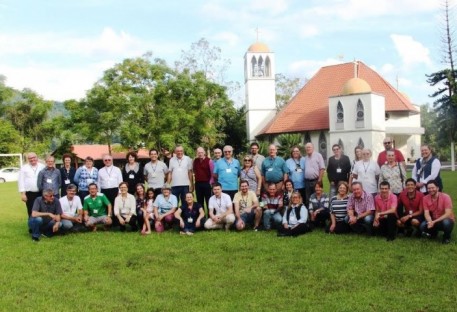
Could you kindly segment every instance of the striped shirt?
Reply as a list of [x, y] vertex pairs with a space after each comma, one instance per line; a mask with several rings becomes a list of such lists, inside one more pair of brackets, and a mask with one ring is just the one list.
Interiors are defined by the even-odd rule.
[[347, 210], [348, 196], [342, 199], [338, 199], [337, 196], [333, 196], [330, 202], [330, 213], [334, 215], [336, 219], [337, 222], [340, 222], [344, 220], [347, 215]]

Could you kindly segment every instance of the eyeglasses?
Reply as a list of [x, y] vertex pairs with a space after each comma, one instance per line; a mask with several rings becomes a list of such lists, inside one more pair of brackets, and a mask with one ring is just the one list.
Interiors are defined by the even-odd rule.
[[386, 145], [387, 144], [391, 144], [393, 142], [388, 141], [390, 142], [385, 142], [382, 144]]
[[104, 159], [104, 162], [108, 162], [113, 160], [112, 159]]
[[249, 159], [244, 159], [245, 162], [251, 162], [253, 160]]
[[335, 148], [331, 150], [335, 151], [338, 151], [340, 149], [338, 148]]

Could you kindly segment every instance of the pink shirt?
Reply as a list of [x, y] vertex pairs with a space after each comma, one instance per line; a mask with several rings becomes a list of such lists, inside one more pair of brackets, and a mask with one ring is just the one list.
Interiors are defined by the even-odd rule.
[[450, 217], [451, 220], [455, 221], [455, 217], [452, 210], [453, 206], [450, 196], [444, 193], [438, 192], [437, 195], [438, 197], [436, 201], [432, 201], [431, 195], [427, 195], [423, 197], [422, 202], [422, 206], [424, 211], [428, 210], [433, 220], [435, 220], [444, 215], [446, 208], [451, 209], [452, 213]]
[[383, 199], [380, 194], [376, 195], [375, 198], [375, 203], [376, 211], [380, 212], [384, 212], [391, 209], [393, 207], [397, 208], [397, 196], [390, 192], [387, 198], [388, 199]]

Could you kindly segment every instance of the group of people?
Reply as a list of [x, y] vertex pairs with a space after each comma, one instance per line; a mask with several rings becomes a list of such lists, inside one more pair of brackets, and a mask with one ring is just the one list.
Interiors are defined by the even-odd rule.
[[[116, 225], [124, 232], [128, 227], [145, 235], [179, 226], [181, 235], [192, 235], [197, 229], [234, 229], [241, 231], [248, 227], [257, 230], [277, 229], [278, 236], [298, 236], [319, 227], [336, 234], [351, 232], [383, 235], [389, 240], [394, 240], [398, 232], [409, 235], [436, 237], [438, 231], [443, 231], [443, 243], [449, 243], [455, 219], [449, 195], [443, 193], [439, 160], [433, 156], [428, 145], [421, 145], [421, 157], [415, 163], [411, 178], [407, 178], [404, 156], [392, 146], [392, 138], [384, 138], [385, 150], [378, 155], [377, 161], [373, 161], [370, 149], [356, 147], [352, 162], [337, 143], [332, 146], [333, 156], [329, 158], [326, 165], [321, 154], [315, 151], [312, 142], [305, 145], [303, 157], [298, 146], [292, 147], [287, 161], [277, 155], [277, 147], [272, 143], [268, 148], [268, 156], [260, 155], [258, 143], [252, 143], [248, 154], [240, 161], [234, 157], [232, 146], [214, 150], [214, 159], [209, 158], [202, 147], [197, 148], [195, 160], [186, 156], [181, 145], [176, 146], [173, 153], [161, 160], [157, 149], [148, 151], [151, 161], [142, 166], [133, 151], [127, 154], [126, 163], [122, 169], [113, 165], [113, 158], [109, 154], [103, 157], [104, 167], [95, 169], [93, 158], [87, 157], [79, 169], [72, 167], [72, 155], [63, 155], [63, 167], [57, 170], [53, 156], [46, 157], [46, 166], [39, 163], [36, 153], [27, 154], [28, 163], [21, 168], [19, 179], [19, 191], [27, 207], [29, 228], [33, 241], [38, 241], [41, 235], [51, 236], [55, 233], [85, 230], [96, 231], [99, 223], [107, 229]], [[329, 195], [324, 192], [323, 180], [326, 171], [330, 187]]]

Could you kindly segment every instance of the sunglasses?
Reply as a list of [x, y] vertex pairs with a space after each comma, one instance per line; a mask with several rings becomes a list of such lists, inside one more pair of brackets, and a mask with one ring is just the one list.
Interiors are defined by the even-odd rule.
[[249, 162], [253, 160], [250, 159], [244, 159], [245, 162]]

